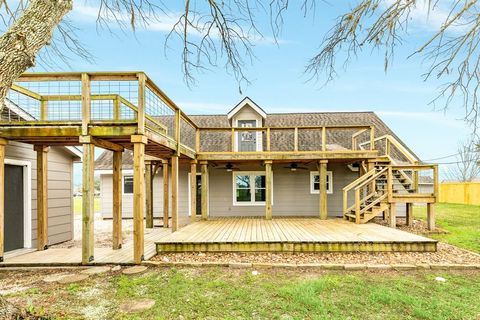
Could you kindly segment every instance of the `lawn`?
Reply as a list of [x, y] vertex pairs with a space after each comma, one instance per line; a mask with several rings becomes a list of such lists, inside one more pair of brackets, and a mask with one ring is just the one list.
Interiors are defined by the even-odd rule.
[[[446, 242], [450, 244], [465, 248], [476, 252], [480, 252], [480, 206], [456, 204], [438, 203], [435, 208], [436, 222], [437, 226], [449, 232], [448, 234], [436, 235], [432, 235], [433, 238]], [[414, 209], [414, 217], [422, 219], [426, 219], [426, 207], [416, 206]]]
[[[234, 270], [226, 268], [169, 269], [152, 267], [145, 275], [127, 276], [119, 274], [94, 276], [79, 284], [63, 285], [44, 284], [34, 290], [7, 295], [10, 300], [20, 304], [25, 303], [27, 308], [51, 315], [53, 319], [251, 319], [477, 319], [480, 315], [480, 273], [424, 272], [329, 272], [289, 271], [277, 269], [265, 269], [255, 276], [248, 270]], [[120, 303], [137, 298], [148, 298], [156, 300], [152, 309], [136, 314], [123, 314], [117, 310]], [[436, 276], [443, 276], [447, 282], [435, 281]]]
[[[74, 197], [74, 212], [77, 216], [78, 215], [82, 214], [82, 197]], [[94, 211], [96, 212], [100, 212], [101, 208], [100, 198], [99, 197], [95, 197], [94, 204]]]

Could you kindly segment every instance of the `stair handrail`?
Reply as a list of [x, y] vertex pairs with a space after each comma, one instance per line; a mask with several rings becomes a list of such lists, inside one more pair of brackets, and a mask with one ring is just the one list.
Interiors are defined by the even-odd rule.
[[383, 174], [387, 171], [389, 167], [387, 165], [386, 167], [382, 169], [372, 176], [366, 180], [364, 181], [359, 185], [355, 187], [355, 191], [360, 189], [366, 185], [366, 184], [370, 183], [374, 180], [376, 180], [379, 176]]
[[[389, 134], [385, 134], [374, 139], [373, 142], [374, 142], [385, 139], [386, 140], [386, 144], [390, 143], [394, 145], [411, 163], [418, 163], [419, 159], [415, 156], [406, 148], [393, 136]], [[362, 149], [364, 145], [371, 143], [370, 141], [366, 141], [359, 144], [360, 149], [361, 147]], [[389, 148], [387, 146], [385, 149], [385, 155], [383, 156], [389, 156], [388, 152]]]
[[358, 184], [369, 178], [370, 176], [374, 175], [377, 170], [378, 169], [374, 168], [373, 169], [369, 171], [349, 184], [343, 188], [343, 214], [346, 214], [348, 211], [348, 192], [354, 187]]

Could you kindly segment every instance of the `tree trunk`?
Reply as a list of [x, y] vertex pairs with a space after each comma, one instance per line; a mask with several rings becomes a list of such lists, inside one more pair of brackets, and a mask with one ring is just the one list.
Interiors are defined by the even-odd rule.
[[0, 112], [5, 104], [5, 98], [10, 87], [17, 78], [29, 68], [35, 65], [35, 59], [40, 49], [49, 44], [55, 28], [66, 14], [72, 9], [73, 0], [30, 0], [28, 6], [23, 13], [0, 38]]

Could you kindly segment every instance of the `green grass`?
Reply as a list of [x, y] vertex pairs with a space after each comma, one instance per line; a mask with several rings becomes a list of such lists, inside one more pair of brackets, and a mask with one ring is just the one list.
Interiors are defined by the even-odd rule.
[[[77, 216], [78, 215], [82, 214], [82, 197], [74, 197], [74, 212]], [[96, 212], [100, 212], [101, 208], [100, 198], [98, 197], [96, 197], [94, 201], [94, 211]]]
[[[480, 206], [456, 204], [438, 203], [435, 209], [436, 225], [449, 232], [448, 234], [436, 235], [432, 235], [433, 238], [446, 242], [450, 244], [465, 248], [473, 251], [480, 252]], [[426, 219], [426, 207], [416, 206], [414, 209], [414, 217], [422, 219]]]
[[[74, 286], [54, 286], [50, 289], [44, 288], [40, 295], [31, 296], [36, 310], [44, 310], [55, 319], [85, 319], [85, 313], [101, 315], [104, 319], [297, 319], [480, 319], [480, 273], [428, 272], [384, 272], [380, 273], [366, 272], [330, 272], [314, 273], [303, 271], [290, 271], [271, 269], [263, 270], [259, 276], [252, 276], [250, 271], [238, 271], [225, 268], [206, 269], [151, 269], [148, 273], [137, 276], [110, 276], [100, 275]], [[121, 302], [144, 298], [154, 299], [156, 303], [152, 309], [136, 314], [121, 314], [118, 308]], [[447, 282], [434, 281], [436, 276], [445, 277]]]

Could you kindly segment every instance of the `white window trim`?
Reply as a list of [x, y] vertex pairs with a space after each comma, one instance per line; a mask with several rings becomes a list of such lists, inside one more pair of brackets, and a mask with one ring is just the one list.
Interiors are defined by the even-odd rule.
[[[263, 142], [262, 131], [256, 131], [256, 152], [260, 152], [263, 151]], [[236, 119], [235, 122], [235, 127], [239, 129], [239, 125], [238, 122], [241, 121], [255, 121], [255, 125], [258, 129], [259, 126], [258, 119]], [[239, 151], [240, 133], [242, 133], [238, 131], [236, 132], [235, 141], [236, 143], [234, 144], [235, 152], [239, 152], [238, 149]]]
[[122, 195], [129, 196], [133, 196], [134, 192], [132, 190], [132, 193], [125, 193], [124, 187], [125, 183], [125, 178], [126, 176], [131, 177], [132, 177], [132, 182], [133, 180], [133, 175], [131, 174], [123, 174], [122, 177]]
[[31, 207], [32, 201], [31, 192], [32, 188], [31, 167], [31, 163], [32, 162], [6, 158], [3, 163], [18, 166], [23, 166], [23, 173], [24, 205], [24, 248], [32, 248], [32, 211]]
[[[310, 193], [313, 194], [319, 194], [319, 190], [314, 190], [314, 176], [319, 175], [319, 172], [317, 171], [310, 171]], [[329, 187], [327, 190], [327, 194], [333, 194], [333, 175], [332, 171], [327, 171], [327, 175], [329, 180]]]
[[[251, 199], [253, 199], [253, 201], [247, 202], [237, 202], [236, 197], [236, 176], [239, 175], [247, 175], [251, 176], [256, 175], [261, 175], [266, 176], [266, 172], [264, 171], [233, 171], [232, 174], [232, 190], [233, 206], [264, 206], [266, 205], [266, 201], [259, 202], [254, 200], [254, 192], [251, 192]], [[273, 171], [272, 174], [272, 181], [271, 185], [272, 191], [272, 207], [273, 205]], [[254, 183], [253, 185], [251, 180], [250, 183], [250, 188], [254, 187]]]

